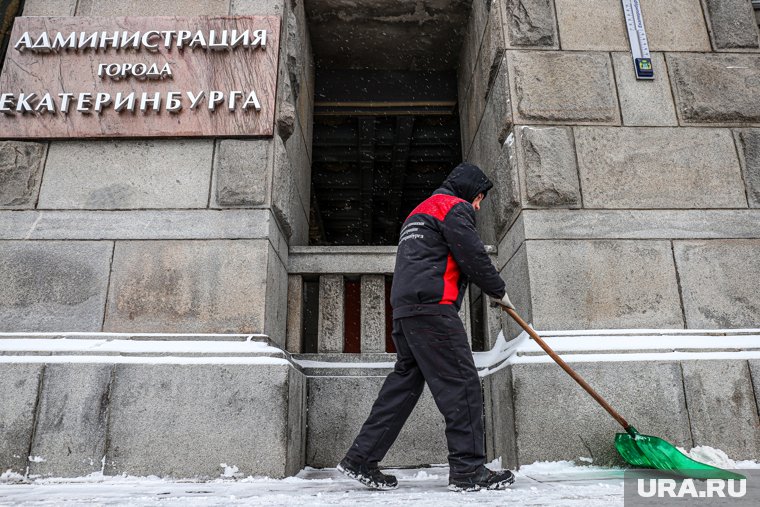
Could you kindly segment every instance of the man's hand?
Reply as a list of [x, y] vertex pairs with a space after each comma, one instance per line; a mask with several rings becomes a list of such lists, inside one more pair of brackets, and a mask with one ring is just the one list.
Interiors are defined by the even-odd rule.
[[505, 292], [504, 296], [499, 300], [492, 298], [492, 306], [500, 306], [514, 310], [516, 310], [514, 306], [511, 302], [507, 293]]

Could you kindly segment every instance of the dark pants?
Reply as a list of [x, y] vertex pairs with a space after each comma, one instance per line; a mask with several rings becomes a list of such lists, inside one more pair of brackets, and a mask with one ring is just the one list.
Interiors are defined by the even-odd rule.
[[393, 372], [388, 375], [366, 421], [346, 455], [354, 461], [375, 465], [386, 455], [421, 395], [426, 380], [438, 408], [445, 418], [450, 470], [454, 474], [466, 474], [474, 471], [485, 463], [482, 392], [480, 383], [463, 325], [458, 316], [442, 315], [422, 315], [411, 317], [394, 319], [392, 337], [397, 349], [397, 361]]

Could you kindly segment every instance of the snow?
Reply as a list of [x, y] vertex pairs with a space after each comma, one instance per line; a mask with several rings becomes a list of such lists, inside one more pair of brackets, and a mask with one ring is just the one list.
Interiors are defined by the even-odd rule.
[[[290, 364], [279, 348], [267, 344], [263, 335], [160, 334], [96, 333], [5, 333], [0, 336], [0, 352], [10, 352], [0, 356], [1, 363], [131, 363], [178, 364]], [[613, 330], [539, 331], [539, 335], [568, 362], [637, 361], [711, 359], [760, 359], [760, 329], [712, 330], [624, 329]], [[552, 361], [525, 332], [508, 342], [501, 331], [491, 351], [472, 353], [481, 378], [492, 374], [511, 364], [526, 363], [544, 363]], [[391, 369], [394, 362], [354, 362], [291, 360], [306, 368], [330, 368]]]
[[[236, 465], [220, 463], [222, 471], [218, 479], [206, 482], [187, 480], [169, 480], [156, 477], [106, 476], [99, 472], [78, 478], [28, 478], [8, 472], [0, 474], [0, 506], [55, 506], [63, 504], [110, 506], [152, 506], [156, 505], [209, 506], [235, 505], [258, 506], [325, 506], [329, 505], [356, 506], [413, 505], [417, 507], [452, 507], [462, 505], [496, 506], [509, 505], [521, 506], [584, 507], [623, 506], [623, 469], [588, 465], [590, 458], [580, 458], [578, 463], [573, 461], [539, 462], [523, 466], [516, 473], [516, 482], [510, 489], [503, 491], [483, 491], [475, 493], [454, 493], [447, 490], [448, 467], [441, 465], [412, 469], [386, 470], [399, 478], [399, 489], [380, 492], [367, 489], [333, 469], [316, 469], [307, 467], [296, 476], [278, 480], [265, 477], [243, 477]], [[726, 469], [760, 468], [760, 463], [753, 461], [733, 461], [720, 449], [700, 446], [687, 453], [692, 457]], [[501, 468], [501, 458], [486, 465], [492, 468]]]
[[736, 461], [731, 459], [724, 451], [707, 446], [698, 446], [689, 451], [685, 451], [685, 449], [677, 446], [678, 450], [695, 460], [723, 469], [760, 469], [760, 463], [752, 460]]
[[[243, 477], [235, 463], [220, 463], [220, 477], [214, 481], [202, 482], [163, 479], [154, 477], [104, 476], [101, 471], [79, 479], [30, 478], [8, 471], [0, 473], [0, 505], [56, 506], [63, 504], [114, 506], [121, 505], [248, 505], [257, 506], [316, 505], [414, 505], [418, 507], [446, 507], [462, 505], [540, 505], [588, 507], [622, 505], [622, 479], [624, 470], [593, 466], [591, 458], [581, 457], [577, 461], [538, 462], [520, 467], [515, 485], [509, 490], [465, 494], [449, 492], [446, 487], [448, 470], [445, 466], [390, 471], [398, 476], [400, 485], [397, 490], [385, 492], [371, 491], [332, 469], [304, 469], [295, 477], [278, 480], [262, 477]], [[36, 355], [0, 355], [0, 363], [83, 363], [222, 364], [292, 364], [288, 359], [259, 354], [282, 355], [281, 351], [263, 341], [253, 341], [261, 335], [242, 335], [238, 341], [203, 339], [206, 335], [193, 335], [195, 340], [181, 339], [189, 335], [142, 334], [139, 340], [131, 339], [136, 335], [121, 333], [64, 333], [46, 334], [8, 333], [0, 338], [0, 352], [40, 354]], [[640, 361], [696, 359], [760, 358], [760, 330], [614, 330], [538, 332], [568, 362], [591, 361]], [[500, 332], [493, 349], [472, 354], [481, 376], [490, 375], [511, 364], [548, 362], [552, 361], [525, 332], [510, 342]], [[735, 461], [718, 449], [702, 446], [685, 453], [694, 459], [726, 469], [760, 468], [758, 461]], [[393, 368], [393, 362], [362, 363], [306, 361], [297, 361], [304, 368]], [[28, 456], [29, 461], [42, 462], [45, 456]], [[500, 469], [502, 461], [496, 460], [488, 465]]]
[[207, 364], [228, 365], [258, 365], [262, 364], [273, 365], [291, 365], [288, 359], [272, 357], [208, 356], [193, 357], [173, 356], [122, 356], [114, 355], [92, 356], [83, 355], [67, 356], [48, 356], [44, 355], [38, 356], [22, 355], [24, 356], [0, 356], [0, 363], [40, 363], [53, 364], [68, 363], [105, 364], [164, 364], [187, 365]]
[[[164, 505], [201, 506], [243, 505], [250, 506], [357, 506], [413, 505], [417, 507], [451, 507], [463, 505], [502, 506], [506, 504], [532, 506], [545, 505], [575, 507], [623, 506], [622, 485], [618, 470], [588, 479], [587, 467], [577, 467], [571, 462], [563, 462], [549, 470], [545, 469], [531, 477], [531, 465], [516, 473], [516, 483], [508, 490], [471, 493], [457, 493], [447, 490], [448, 468], [440, 465], [424, 468], [385, 471], [399, 477], [399, 488], [392, 491], [372, 491], [332, 469], [304, 469], [295, 477], [278, 480], [263, 477], [231, 478], [224, 474], [236, 467], [226, 467], [223, 476], [216, 480], [207, 482], [173, 481], [154, 477], [104, 476], [99, 473], [76, 479], [35, 479], [32, 484], [4, 484], [0, 478], [0, 505], [29, 506], [57, 506], [61, 504], [111, 506], [151, 506]], [[560, 473], [571, 479], [555, 480]]]
[[224, 471], [221, 475], [221, 477], [226, 478], [241, 478], [243, 474], [240, 473], [238, 467], [234, 465], [230, 466], [225, 463], [220, 463], [220, 467], [224, 468]]
[[[537, 332], [542, 339], [567, 362], [672, 361], [702, 359], [760, 359], [760, 329], [722, 330], [650, 330], [624, 329], [620, 330], [589, 330]], [[495, 360], [503, 362], [495, 369], [491, 370], [488, 375], [509, 364], [546, 363], [554, 361], [524, 331], [519, 337], [505, 344], [501, 332], [493, 349], [485, 353], [474, 353], [495, 355]]]
[[[580, 362], [621, 362], [626, 361], [631, 362], [699, 360], [735, 360], [760, 359], [760, 351], [742, 351], [732, 352], [712, 351], [710, 352], [695, 352], [633, 353], [613, 354], [609, 353], [593, 354], [562, 354], [562, 359], [569, 363]], [[519, 356], [510, 358], [510, 364], [543, 363], [554, 362], [549, 356]]]
[[541, 335], [558, 337], [565, 336], [620, 336], [643, 335], [671, 336], [684, 335], [709, 336], [759, 335], [760, 335], [760, 328], [715, 329], [708, 329], [704, 330], [696, 329], [675, 329], [653, 328], [630, 328], [628, 329], [603, 329], [569, 330], [541, 331]]
[[[671, 361], [701, 359], [760, 359], [760, 329], [714, 330], [703, 330], [623, 329], [616, 330], [537, 331], [540, 337], [567, 362]], [[553, 361], [525, 331], [509, 342], [501, 331], [494, 345], [489, 351], [473, 353], [474, 361], [481, 377], [488, 376], [512, 364], [545, 363]], [[304, 368], [365, 369], [389, 369], [394, 366], [394, 362], [353, 362], [294, 360]]]
[[[689, 334], [667, 335], [641, 333], [634, 335], [599, 334], [590, 335], [586, 334], [573, 336], [565, 334], [559, 335], [551, 333], [544, 333], [541, 337], [558, 352], [589, 351], [618, 351], [639, 350], [665, 351], [692, 350], [697, 351], [725, 349], [746, 350], [760, 350], [760, 334], [720, 336], [719, 340], [714, 336], [697, 334], [692, 330]], [[521, 353], [544, 353], [536, 342], [532, 341], [521, 348]]]
[[320, 361], [295, 359], [293, 360], [303, 368], [323, 368], [346, 369], [352, 368], [367, 369], [386, 369], [393, 368], [395, 363], [393, 362], [354, 362], [332, 361]]
[[282, 350], [268, 344], [262, 335], [216, 335], [204, 334], [182, 335], [153, 333], [143, 334], [111, 333], [3, 333], [0, 337], [0, 353], [5, 352], [10, 354], [0, 356], [0, 363], [52, 363], [191, 364], [268, 364], [287, 365], [291, 364]]
[[9, 338], [0, 340], [0, 350], [11, 352], [83, 352], [132, 354], [181, 353], [193, 354], [204, 353], [229, 354], [261, 353], [282, 354], [281, 349], [273, 347], [262, 341], [228, 341], [142, 340], [116, 339], [70, 339], [66, 338], [52, 339], [23, 339]]
[[239, 338], [249, 341], [255, 338], [266, 339], [269, 337], [263, 334], [229, 334], [207, 333], [135, 333], [113, 332], [74, 332], [3, 332], [0, 336], [5, 337], [14, 337], [31, 339], [44, 338], [48, 338], [89, 337], [97, 339], [104, 338], [157, 338], [165, 340], [173, 338], [178, 338], [187, 337], [220, 339], [220, 337], [229, 338]]

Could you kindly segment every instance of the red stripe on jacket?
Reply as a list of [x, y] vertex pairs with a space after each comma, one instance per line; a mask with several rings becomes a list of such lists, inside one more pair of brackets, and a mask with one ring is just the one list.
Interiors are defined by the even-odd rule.
[[[454, 205], [465, 201], [463, 199], [445, 194], [435, 194], [424, 201], [411, 212], [407, 220], [412, 216], [418, 214], [423, 214], [431, 216], [442, 222], [448, 213]], [[439, 304], [454, 304], [459, 296], [459, 286], [460, 270], [451, 253], [448, 253], [447, 262], [445, 272], [443, 276], [444, 286], [442, 298]]]
[[459, 295], [459, 286], [458, 288], [460, 270], [451, 253], [448, 253], [446, 268], [444, 275], [444, 288], [442, 298], [439, 304], [453, 304], [457, 299]]
[[442, 222], [452, 207], [460, 202], [465, 202], [464, 199], [444, 194], [435, 194], [424, 201], [413, 210], [407, 218], [407, 220], [412, 216], [416, 214], [425, 214], [433, 217]]

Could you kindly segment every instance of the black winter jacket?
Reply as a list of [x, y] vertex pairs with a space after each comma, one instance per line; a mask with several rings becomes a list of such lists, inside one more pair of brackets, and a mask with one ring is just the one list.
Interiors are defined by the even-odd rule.
[[462, 163], [453, 170], [438, 190], [414, 209], [402, 226], [397, 253], [391, 296], [394, 318], [425, 314], [455, 313], [459, 311], [467, 284], [471, 280], [489, 296], [501, 299], [506, 291], [504, 282], [491, 262], [475, 227], [475, 211], [471, 203], [480, 192], [486, 194], [493, 185], [478, 167], [471, 164]]

